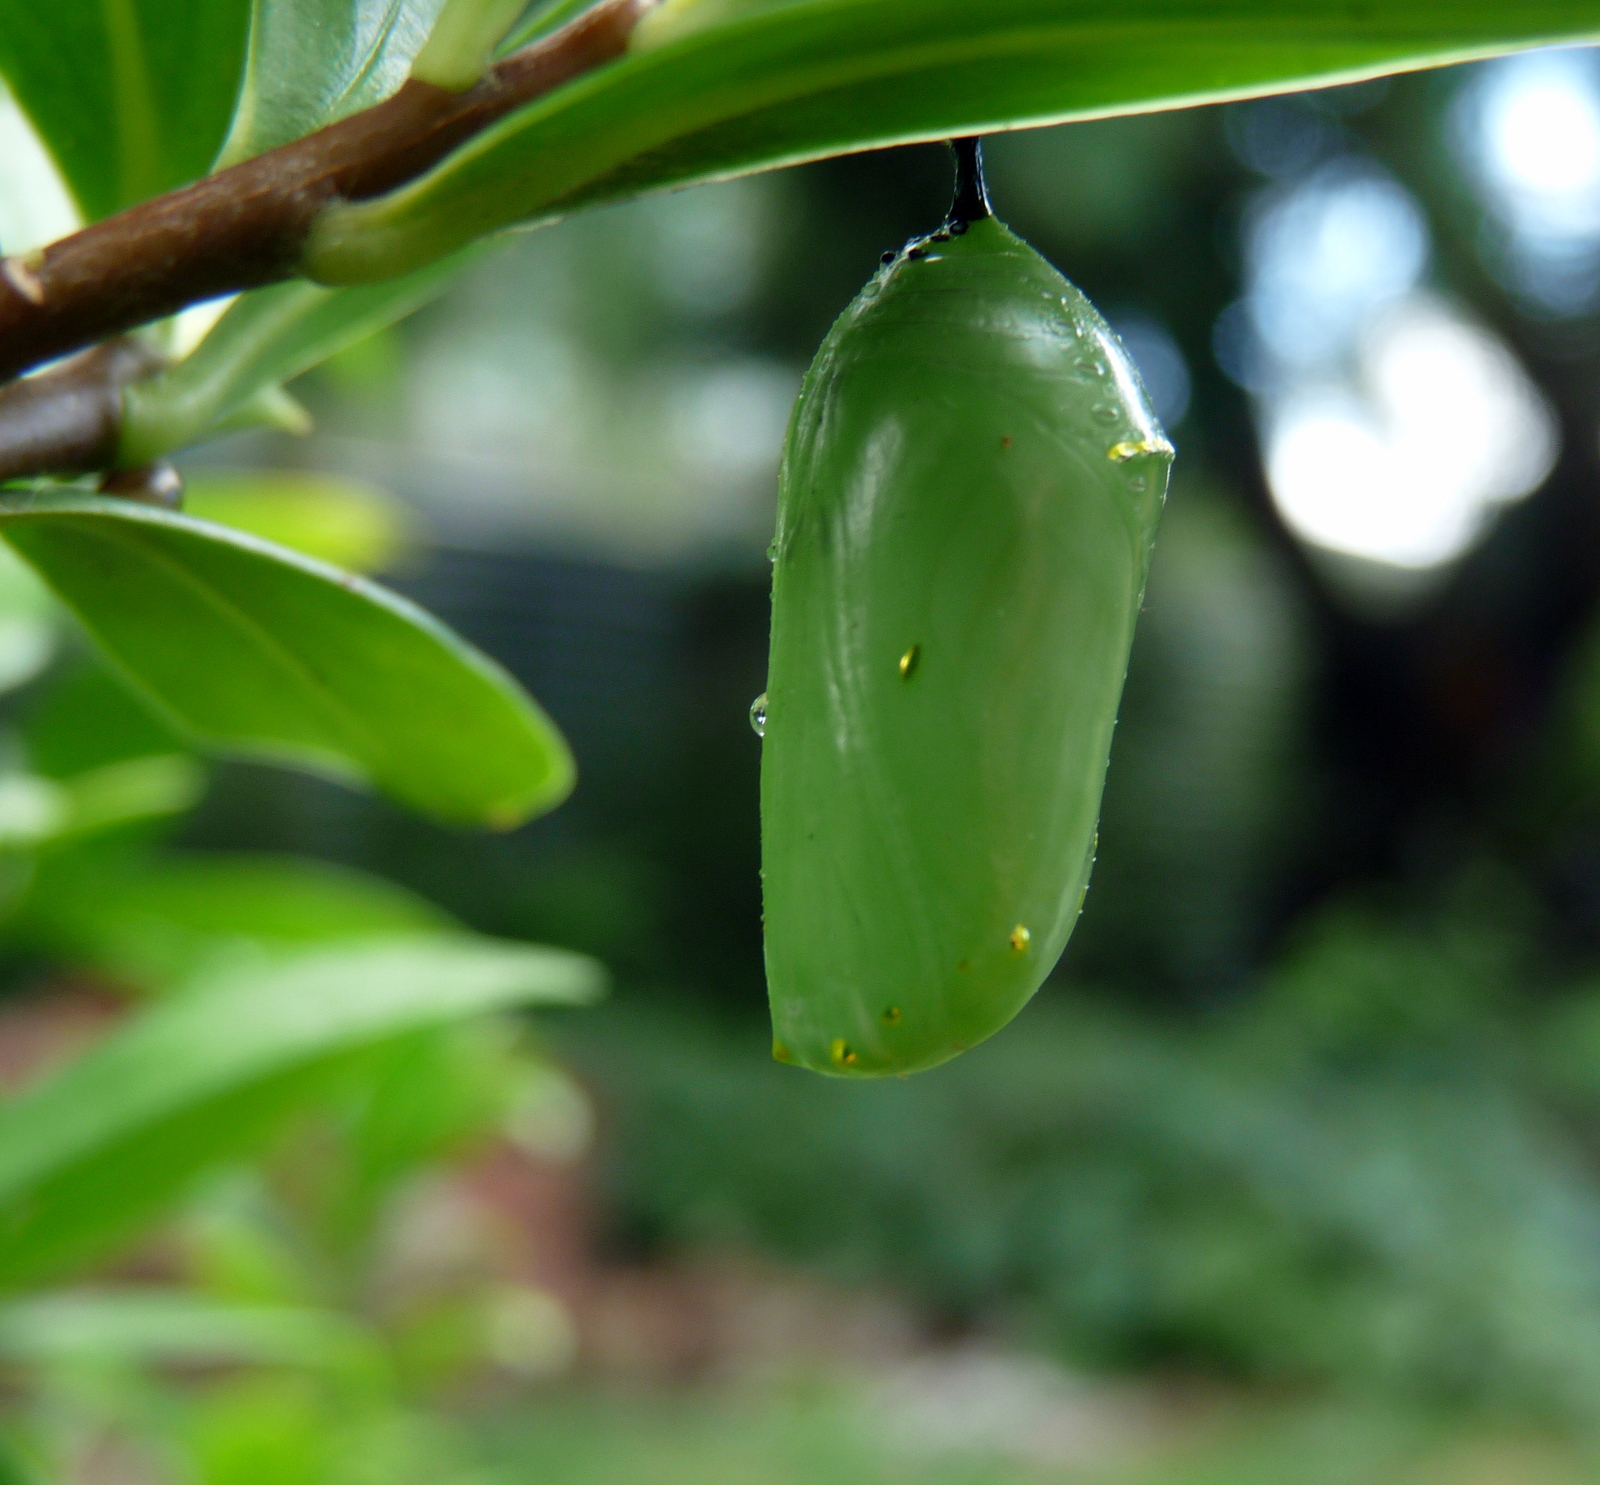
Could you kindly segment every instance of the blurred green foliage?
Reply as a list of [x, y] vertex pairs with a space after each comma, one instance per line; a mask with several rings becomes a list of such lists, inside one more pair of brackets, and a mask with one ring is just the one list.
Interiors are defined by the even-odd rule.
[[860, 1092], [813, 1085], [760, 1066], [750, 1038], [618, 1008], [584, 1028], [622, 1130], [613, 1190], [636, 1235], [680, 1245], [753, 1243], [823, 1266], [856, 1283], [881, 1282], [939, 1308], [964, 1327], [995, 1324], [1093, 1365], [1200, 1364], [1275, 1383], [1337, 1380], [1439, 1400], [1586, 1416], [1600, 1354], [1599, 1197], [1566, 1116], [1587, 1106], [1546, 1062], [1548, 1045], [1569, 1045], [1569, 1016], [1593, 1010], [1586, 986], [1569, 988], [1537, 1025], [1516, 1027], [1507, 1012], [1530, 972], [1523, 942], [1485, 918], [1480, 900], [1413, 924], [1370, 909], [1335, 909], [1311, 926], [1254, 998], [1195, 1027], [1151, 1025], [1087, 993], [1060, 991], [1030, 1013], [1025, 1035], [999, 1040], [940, 1077]]
[[1096, 123], [990, 141], [998, 208], [1107, 308], [1157, 318], [1181, 348], [1194, 389], [1114, 750], [1095, 879], [1059, 982], [1011, 1035], [931, 1077], [877, 1090], [819, 1087], [766, 1064], [754, 869], [756, 748], [742, 715], [761, 685], [775, 431], [742, 445], [884, 249], [937, 217], [948, 181], [937, 150], [850, 159], [573, 220], [486, 262], [372, 355], [299, 384], [327, 433], [305, 456], [394, 482], [426, 509], [448, 550], [414, 580], [426, 600], [504, 655], [547, 701], [588, 768], [579, 796], [549, 824], [489, 847], [228, 769], [193, 827], [197, 841], [302, 846], [394, 874], [484, 929], [555, 938], [606, 955], [621, 978], [617, 1002], [566, 1032], [611, 1130], [605, 1173], [618, 1251], [637, 1258], [750, 1246], [907, 1296], [962, 1329], [995, 1330], [1090, 1366], [1200, 1368], [1270, 1386], [1337, 1386], [1367, 1395], [1584, 1421], [1600, 1378], [1600, 1184], [1595, 1169], [1596, 799], [1594, 626], [1592, 364], [1572, 349], [1577, 331], [1519, 321], [1473, 251], [1482, 216], [1447, 147], [1458, 73], [1294, 102], [1318, 150], [1380, 160], [1433, 210], [1438, 279], [1498, 326], [1568, 419], [1569, 460], [1406, 622], [1381, 626], [1346, 612], [1270, 515], [1245, 398], [1216, 368], [1212, 326], [1239, 291], [1239, 225], [1262, 182], [1230, 147], [1255, 105]]
[[[990, 143], [999, 209], [1107, 308], [1160, 321], [1182, 352], [1194, 389], [1119, 728], [1089, 905], [1058, 980], [1013, 1031], [938, 1074], [880, 1088], [833, 1087], [769, 1065], [763, 1021], [751, 698], [762, 689], [772, 482], [783, 416], [804, 361], [882, 251], [938, 218], [949, 181], [939, 150], [847, 159], [575, 219], [484, 259], [417, 319], [352, 347], [295, 385], [322, 431], [303, 445], [256, 433], [215, 459], [300, 467], [299, 481], [246, 482], [196, 462], [196, 507], [281, 538], [310, 522], [329, 555], [382, 557], [410, 539], [316, 471], [398, 488], [438, 538], [403, 581], [531, 683], [575, 744], [584, 783], [555, 818], [505, 839], [468, 839], [326, 785], [224, 764], [194, 814], [178, 789], [88, 838], [57, 835], [36, 783], [8, 795], [33, 844], [0, 856], [12, 981], [65, 965], [158, 998], [210, 964], [268, 963], [342, 936], [491, 931], [600, 953], [619, 974], [616, 1003], [564, 1026], [559, 1042], [599, 1104], [610, 1256], [637, 1263], [756, 1250], [901, 1299], [953, 1335], [1043, 1350], [1082, 1370], [1218, 1376], [1259, 1403], [1169, 1458], [1074, 1468], [895, 1452], [857, 1407], [868, 1383], [850, 1376], [668, 1399], [556, 1390], [511, 1418], [472, 1411], [508, 1313], [556, 1366], [570, 1340], [534, 1297], [476, 1275], [393, 1296], [374, 1283], [408, 1196], [506, 1132], [513, 1110], [582, 1105], [568, 1077], [503, 1021], [395, 1037], [323, 1069], [299, 1106], [180, 1194], [157, 1303], [132, 1313], [115, 1285], [24, 1298], [0, 1320], [19, 1478], [65, 1479], [113, 1440], [158, 1475], [201, 1481], [926, 1481], [994, 1485], [1061, 1479], [1175, 1485], [1537, 1482], [1594, 1478], [1593, 1458], [1537, 1432], [1592, 1433], [1600, 1389], [1600, 702], [1593, 315], [1559, 323], [1522, 315], [1483, 263], [1483, 213], [1447, 146], [1461, 73], [1292, 104], [1323, 150], [1382, 162], [1431, 212], [1436, 279], [1497, 327], [1559, 410], [1568, 452], [1553, 477], [1402, 623], [1351, 616], [1271, 515], [1245, 396], [1215, 365], [1212, 327], [1240, 291], [1240, 225], [1266, 181], [1229, 147], [1255, 105], [1080, 125]], [[0, 570], [0, 675], [14, 680], [5, 756], [26, 779], [54, 784], [182, 750]], [[24, 1351], [41, 1326], [84, 1347]]]
[[[204, 788], [205, 766], [107, 669], [87, 656], [22, 568], [0, 568], [0, 625], [36, 627], [39, 662], [15, 668], [0, 727], [0, 860], [7, 888], [0, 938], [23, 1012], [70, 1029], [87, 978], [102, 1039], [60, 1067], [30, 1065], [25, 1030], [0, 1103], [0, 1363], [8, 1398], [0, 1417], [0, 1467], [7, 1482], [72, 1482], [108, 1468], [153, 1471], [161, 1479], [391, 1485], [453, 1478], [470, 1451], [427, 1399], [465, 1379], [560, 1363], [571, 1341], [558, 1303], [480, 1263], [396, 1284], [391, 1250], [406, 1197], [443, 1167], [495, 1148], [570, 1146], [579, 1094], [505, 1011], [532, 1002], [586, 1000], [598, 987], [598, 968], [574, 955], [485, 940], [404, 889], [358, 871], [287, 855], [173, 849], [173, 820]], [[408, 540], [408, 524], [381, 493], [339, 482], [232, 477], [201, 491], [210, 514], [361, 565], [393, 558]], [[122, 1275], [99, 1266], [139, 1249], [157, 1227], [164, 1236]], [[58, 650], [65, 659], [32, 690], [17, 690]]]
[[613, 1398], [570, 1400], [537, 1407], [515, 1432], [496, 1440], [509, 1479], [530, 1470], [550, 1485], [586, 1485], [599, 1479], [619, 1485], [933, 1485], [1283, 1485], [1463, 1485], [1574, 1485], [1594, 1479], [1595, 1460], [1591, 1450], [1525, 1432], [1466, 1427], [1453, 1420], [1349, 1404], [1277, 1405], [1212, 1423], [1180, 1441], [1136, 1451], [1133, 1460], [1096, 1459], [1092, 1446], [1077, 1460], [1032, 1462], [979, 1448], [942, 1455], [888, 1444], [883, 1420], [862, 1407], [863, 1378], [829, 1384], [801, 1384], [709, 1400]]

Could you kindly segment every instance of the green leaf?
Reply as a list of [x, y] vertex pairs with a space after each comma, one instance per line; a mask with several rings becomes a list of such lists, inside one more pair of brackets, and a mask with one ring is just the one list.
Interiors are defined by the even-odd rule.
[[213, 748], [287, 762], [382, 789], [409, 806], [448, 821], [508, 828], [557, 803], [569, 792], [575, 775], [566, 743], [535, 703], [494, 663], [413, 605], [372, 583], [237, 532], [129, 501], [78, 495], [17, 494], [0, 498], [0, 533], [49, 584], [110, 658], [182, 733]]
[[140, 821], [181, 813], [195, 806], [205, 786], [205, 771], [191, 755], [181, 753], [133, 758], [105, 765], [61, 781], [45, 780], [64, 795], [64, 813], [57, 827], [39, 843], [53, 845], [73, 842]]
[[446, 0], [427, 42], [415, 59], [411, 74], [419, 80], [452, 91], [464, 91], [482, 79], [492, 63], [494, 55], [526, 8], [526, 0]]
[[31, 680], [40, 673], [54, 656], [57, 637], [57, 625], [48, 618], [24, 615], [0, 616], [0, 692], [12, 690]]
[[194, 806], [204, 785], [203, 772], [192, 757], [183, 754], [139, 758], [111, 764], [63, 781], [29, 773], [13, 772], [0, 775], [0, 852], [65, 844], [129, 824], [180, 812]]
[[598, 0], [545, 0], [545, 3], [533, 5], [517, 26], [507, 36], [499, 49], [502, 55], [509, 53], [560, 28], [592, 7]]
[[80, 1362], [145, 1367], [159, 1365], [217, 1366], [222, 1365], [301, 1366], [317, 1368], [355, 1366], [376, 1370], [381, 1364], [375, 1338], [349, 1317], [329, 1311], [287, 1306], [219, 1303], [184, 1291], [144, 1288], [121, 1291], [69, 1291], [13, 1301], [0, 1307], [0, 1361], [33, 1366]]
[[[186, 476], [184, 507], [187, 514], [239, 530], [348, 570], [370, 572], [389, 566], [414, 546], [417, 538], [417, 518], [399, 501], [371, 484], [332, 475], [285, 470], [233, 471], [206, 470]], [[4, 619], [0, 616], [0, 683], [4, 675]]]
[[299, 953], [314, 945], [401, 934], [460, 931], [450, 916], [396, 885], [351, 869], [301, 858], [217, 853], [160, 855], [95, 852], [46, 857], [40, 862], [12, 935], [26, 944], [75, 965], [90, 965], [120, 980], [149, 989], [167, 989], [210, 963]]
[[45, 587], [24, 564], [11, 553], [0, 548], [0, 693], [19, 687], [38, 675], [55, 655], [60, 614]]
[[626, 57], [540, 99], [474, 139], [418, 181], [386, 197], [332, 209], [318, 220], [306, 262], [308, 274], [327, 283], [362, 282], [404, 272], [509, 224], [547, 220], [577, 207], [867, 148], [1207, 101], [1365, 77], [1549, 42], [1589, 39], [1600, 33], [1600, 12], [1568, 0], [1537, 0], [1511, 9], [1492, 0], [1398, 0], [1353, 11], [1346, 0], [1142, 0], [1111, 7], [1095, 0], [703, 0], [699, 5], [669, 6], [641, 26], [642, 42]]
[[601, 973], [592, 960], [555, 950], [463, 937], [402, 938], [306, 954], [289, 962], [215, 973], [149, 1009], [64, 1070], [0, 1108], [0, 1284], [11, 1286], [55, 1273], [93, 1256], [166, 1207], [200, 1169], [256, 1148], [290, 1109], [321, 1091], [340, 1056], [421, 1029], [524, 1004], [586, 1004], [601, 992]]
[[241, 80], [251, 6], [246, 0], [0, 0], [0, 71], [50, 151], [86, 217], [95, 219], [206, 174], [227, 131]]
[[439, 293], [470, 259], [465, 256], [434, 264], [416, 274], [355, 289], [334, 290], [297, 280], [240, 295], [190, 355], [167, 372], [127, 387], [118, 460], [124, 466], [139, 466], [225, 427], [257, 397], [418, 308]]
[[21, 1456], [5, 1438], [0, 1437], [0, 1485], [36, 1485], [42, 1478]]
[[234, 164], [382, 100], [403, 83], [443, 4], [443, 0], [259, 0], [251, 29], [248, 63], [237, 113], [218, 164]]
[[[147, 700], [135, 692], [120, 675], [86, 651], [75, 666], [54, 677], [22, 721], [26, 756], [32, 770], [60, 781], [112, 764], [136, 758], [170, 755], [184, 751], [184, 740], [153, 711]], [[0, 543], [8, 560], [13, 555]]]

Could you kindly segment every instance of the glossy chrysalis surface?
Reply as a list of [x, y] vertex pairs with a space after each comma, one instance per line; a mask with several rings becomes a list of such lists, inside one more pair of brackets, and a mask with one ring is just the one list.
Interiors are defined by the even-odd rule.
[[765, 953], [777, 1059], [848, 1077], [897, 1074], [938, 1065], [997, 1031], [1032, 997], [1066, 945], [1087, 889], [1112, 732], [1172, 455], [1126, 352], [1084, 295], [988, 212], [970, 152], [951, 221], [888, 260], [833, 327], [804, 381], [785, 445], [776, 540], [768, 689], [756, 719], [764, 737], [761, 786]]

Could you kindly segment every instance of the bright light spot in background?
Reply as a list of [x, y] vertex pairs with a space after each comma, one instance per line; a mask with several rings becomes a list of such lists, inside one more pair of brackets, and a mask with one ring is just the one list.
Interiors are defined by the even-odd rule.
[[1525, 193], [1560, 221], [1574, 214], [1586, 227], [1595, 227], [1600, 188], [1600, 108], [1588, 59], [1560, 53], [1517, 58], [1498, 70], [1485, 98], [1483, 116], [1485, 165], [1495, 183], [1505, 190]]
[[1306, 367], [1336, 357], [1348, 349], [1370, 312], [1402, 296], [1419, 281], [1428, 259], [1428, 232], [1420, 210], [1405, 188], [1373, 167], [1342, 159], [1325, 166], [1290, 191], [1268, 193], [1247, 221], [1246, 244], [1250, 270], [1246, 303], [1253, 330], [1267, 352], [1282, 365]]
[[1485, 65], [1463, 95], [1457, 122], [1458, 141], [1503, 234], [1490, 265], [1508, 286], [1546, 311], [1563, 314], [1591, 309], [1600, 294], [1600, 60], [1592, 49], [1559, 49], [1528, 54]]
[[1284, 179], [1300, 175], [1319, 160], [1347, 149], [1349, 136], [1341, 120], [1364, 112], [1383, 100], [1390, 87], [1390, 79], [1382, 78], [1301, 93], [1274, 96], [1231, 104], [1223, 112], [1225, 135], [1235, 156], [1249, 168], [1269, 178]]
[[766, 258], [765, 249], [770, 232], [768, 183], [753, 179], [726, 183], [692, 192], [648, 198], [639, 208], [649, 219], [644, 237], [656, 290], [664, 302], [678, 310], [707, 315], [727, 314], [744, 306], [759, 286]]
[[569, 451], [581, 428], [580, 404], [587, 371], [573, 343], [555, 332], [526, 333], [515, 336], [430, 346], [414, 361], [410, 388], [412, 437], [424, 447], [469, 461], [488, 460], [558, 459]]
[[1159, 320], [1139, 312], [1111, 314], [1110, 323], [1136, 366], [1158, 421], [1169, 430], [1176, 427], [1187, 413], [1192, 391], [1190, 374], [1181, 350], [1168, 330]]
[[1219, 319], [1214, 339], [1222, 368], [1254, 394], [1269, 487], [1285, 523], [1309, 548], [1360, 560], [1324, 566], [1349, 599], [1365, 605], [1380, 588], [1390, 615], [1426, 592], [1435, 573], [1470, 550], [1505, 504], [1530, 494], [1546, 478], [1558, 452], [1556, 422], [1512, 354], [1493, 334], [1419, 288], [1429, 261], [1429, 234], [1422, 210], [1402, 186], [1371, 163], [1345, 157], [1262, 192], [1247, 215], [1245, 295]]
[[670, 415], [674, 444], [684, 461], [706, 473], [730, 480], [747, 480], [776, 468], [790, 413], [799, 386], [794, 370], [777, 362], [749, 358], [711, 368], [674, 390]]
[[0, 251], [8, 253], [26, 252], [78, 229], [80, 216], [54, 164], [27, 119], [10, 95], [0, 86]]
[[1555, 425], [1541, 398], [1508, 351], [1487, 331], [1468, 323], [1437, 300], [1415, 295], [1370, 327], [1358, 351], [1354, 387], [1307, 385], [1286, 393], [1266, 415], [1266, 465], [1273, 496], [1286, 522], [1299, 536], [1323, 548], [1400, 568], [1427, 569], [1452, 561], [1470, 548], [1498, 507], [1532, 493], [1548, 475], [1558, 449]]
[[1333, 117], [1312, 107], [1303, 97], [1288, 95], [1234, 104], [1224, 112], [1224, 128], [1229, 143], [1240, 162], [1268, 178], [1295, 176], [1338, 145], [1339, 125]]
[[168, 322], [166, 350], [170, 358], [181, 359], [194, 350], [239, 296], [235, 295], [225, 295], [192, 305], [180, 311]]

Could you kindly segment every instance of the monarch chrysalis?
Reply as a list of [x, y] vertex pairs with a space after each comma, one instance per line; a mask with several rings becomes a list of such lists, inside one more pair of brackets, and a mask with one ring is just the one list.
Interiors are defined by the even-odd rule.
[[885, 1075], [936, 1066], [1000, 1029], [1034, 994], [1066, 945], [1086, 890], [1112, 732], [1172, 455], [1125, 350], [1082, 293], [989, 213], [975, 140], [958, 147], [959, 189], [950, 220], [886, 261], [830, 332], [803, 383], [786, 440], [773, 561], [773, 607], [761, 781], [765, 954], [777, 1058], [838, 1075]]

